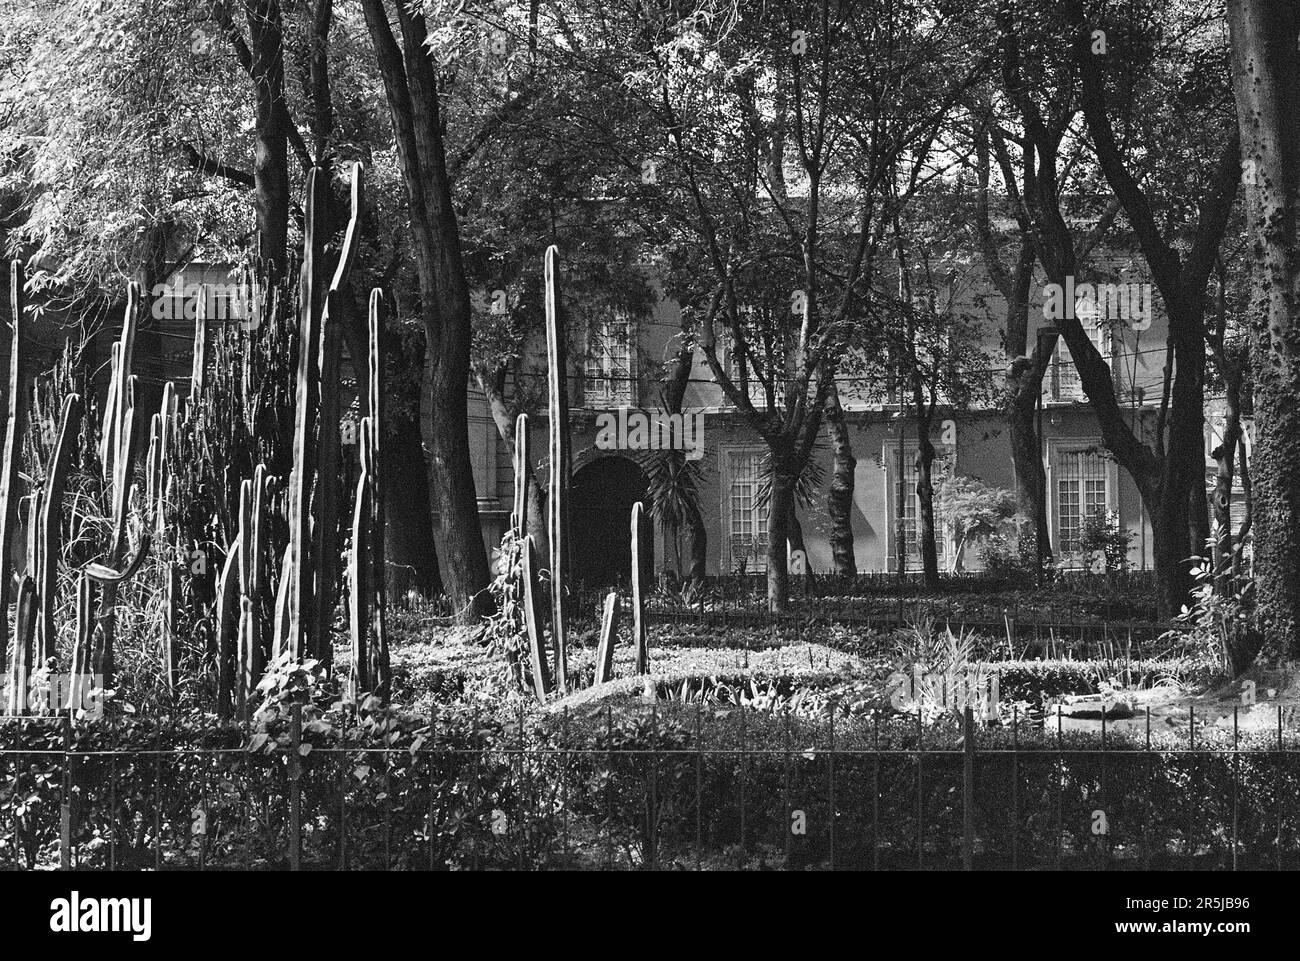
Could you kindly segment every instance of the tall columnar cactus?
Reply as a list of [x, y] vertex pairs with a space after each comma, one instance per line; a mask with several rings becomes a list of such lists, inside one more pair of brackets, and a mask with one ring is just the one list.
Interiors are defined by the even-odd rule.
[[288, 634], [283, 642], [296, 661], [306, 654], [308, 625], [312, 619], [314, 578], [310, 565], [310, 491], [314, 475], [316, 416], [319, 386], [320, 322], [316, 307], [318, 260], [323, 254], [323, 240], [318, 240], [316, 212], [325, 187], [318, 169], [314, 168], [308, 173], [304, 233], [304, 254], [299, 286], [299, 351], [295, 393], [295, 423], [292, 472], [288, 506], [290, 558], [281, 574], [287, 580]]
[[364, 692], [372, 692], [387, 698], [391, 684], [386, 635], [382, 630], [381, 612], [378, 608], [383, 592], [383, 562], [374, 542], [377, 528], [373, 503], [376, 491], [377, 465], [371, 417], [361, 418], [359, 426], [360, 469], [355, 494], [352, 528], [352, 548], [348, 564], [351, 648], [353, 666], [352, 693], [354, 697]]
[[163, 632], [164, 658], [164, 680], [168, 694], [174, 698], [179, 690], [180, 682], [180, 663], [179, 611], [181, 595], [180, 570], [176, 564], [168, 563], [166, 569], [167, 578], [164, 599], [165, 622]]
[[162, 475], [160, 465], [162, 436], [162, 413], [154, 413], [150, 422], [149, 441], [146, 458], [146, 490], [145, 501], [146, 515], [151, 525], [154, 521], [154, 513], [160, 502], [159, 488], [162, 482]]
[[642, 555], [641, 544], [643, 504], [639, 501], [633, 504], [631, 515], [631, 569], [632, 591], [633, 639], [635, 650], [636, 674], [646, 674], [649, 668], [647, 628], [646, 630], [642, 576]]
[[133, 405], [133, 387], [131, 374], [133, 362], [134, 345], [142, 303], [142, 294], [138, 283], [133, 282], [128, 285], [128, 301], [121, 335], [113, 350], [112, 373], [106, 405], [101, 440], [101, 460], [105, 481], [111, 485], [111, 491], [116, 492], [120, 477], [119, 458], [130, 447], [123, 442], [127, 408]]
[[567, 639], [565, 614], [568, 538], [568, 509], [567, 498], [570, 481], [570, 440], [568, 422], [568, 401], [565, 385], [567, 363], [565, 333], [560, 316], [557, 295], [556, 266], [557, 248], [553, 245], [547, 248], [544, 259], [546, 328], [548, 355], [548, 413], [550, 477], [548, 505], [548, 532], [550, 552], [552, 605], [552, 637], [555, 654], [556, 683], [561, 694], [567, 690]]
[[216, 621], [217, 649], [217, 708], [219, 717], [228, 718], [233, 708], [242, 712], [244, 703], [238, 699], [237, 687], [242, 691], [242, 685], [237, 685], [238, 665], [238, 641], [241, 619], [241, 597], [238, 585], [238, 558], [241, 548], [240, 539], [237, 535], [229, 549], [218, 581]]
[[526, 413], [520, 413], [516, 419], [516, 425], [513, 464], [514, 496], [512, 516], [512, 525], [518, 538], [522, 538], [527, 532], [528, 517], [527, 500], [527, 485], [529, 458], [528, 419]]
[[193, 346], [189, 401], [186, 410], [186, 417], [198, 406], [203, 388], [206, 368], [207, 318], [206, 297], [200, 297], [196, 313], [196, 322]]
[[261, 607], [265, 581], [265, 555], [268, 524], [266, 503], [273, 480], [267, 475], [265, 465], [258, 464], [253, 477], [240, 482], [239, 530], [228, 551], [219, 580], [217, 597], [218, 711], [224, 718], [233, 710], [241, 715], [245, 713], [249, 696], [265, 668], [266, 660], [263, 639]]
[[383, 414], [382, 291], [375, 287], [370, 294], [368, 316], [368, 402], [370, 462], [369, 471], [370, 577], [372, 634], [375, 691], [386, 699], [390, 693], [391, 679], [387, 633], [386, 538], [382, 460], [385, 419]]
[[155, 465], [155, 484], [154, 499], [150, 502], [148, 510], [153, 513], [156, 534], [160, 541], [166, 536], [166, 507], [168, 503], [172, 474], [170, 457], [178, 426], [178, 399], [174, 382], [168, 381], [164, 386], [159, 417], [159, 445]]
[[32, 646], [36, 615], [36, 587], [32, 577], [24, 575], [19, 586], [18, 594], [14, 656], [10, 679], [8, 715], [24, 715], [28, 713], [29, 705], [28, 691], [32, 668]]
[[[355, 257], [361, 199], [361, 164], [352, 165], [352, 213], [327, 298], [322, 295], [320, 279], [323, 275], [324, 237], [316, 222], [326, 186], [322, 171], [313, 167], [308, 177], [303, 261], [300, 284], [300, 331], [295, 414], [294, 465], [289, 496], [290, 562], [282, 576], [287, 578], [287, 636], [284, 641], [296, 660], [309, 653], [321, 656], [328, 645], [329, 616], [332, 612], [333, 566], [327, 531], [338, 529], [337, 498], [329, 498], [324, 487], [336, 483], [338, 431], [337, 381], [325, 384], [326, 403], [321, 407], [321, 364], [324, 351], [331, 342], [330, 308], [347, 280]], [[316, 534], [313, 538], [312, 512], [313, 494], [317, 505]]]
[[370, 443], [370, 421], [368, 416], [361, 418], [359, 425], [360, 468], [356, 488], [351, 532], [352, 542], [348, 565], [352, 673], [350, 694], [354, 700], [372, 688], [370, 640], [370, 580], [373, 573], [369, 562], [370, 480], [372, 449]]
[[241, 630], [241, 637], [247, 641], [240, 651], [241, 690], [244, 697], [248, 695], [260, 678], [266, 666], [266, 645], [263, 624], [262, 607], [266, 586], [266, 554], [269, 531], [268, 501], [274, 480], [267, 472], [265, 465], [259, 464], [253, 476], [251, 514], [245, 530], [252, 543], [247, 558], [247, 576], [241, 600], [241, 620], [245, 615], [242, 608], [247, 607], [247, 631]]
[[523, 601], [525, 625], [530, 655], [530, 669], [535, 693], [539, 701], [544, 702], [553, 689], [548, 668], [543, 635], [542, 615], [537, 570], [536, 547], [532, 535], [524, 535], [521, 563], [523, 586]]
[[313, 640], [312, 654], [327, 664], [332, 660], [331, 628], [337, 599], [335, 591], [339, 553], [339, 521], [341, 506], [339, 478], [342, 472], [340, 424], [342, 405], [340, 389], [342, 354], [342, 323], [339, 317], [338, 292], [331, 290], [327, 297], [326, 307], [321, 316], [322, 328], [318, 368], [320, 377], [316, 479], [313, 483], [312, 561], [315, 569], [312, 621], [308, 634]]
[[595, 670], [594, 683], [601, 684], [613, 679], [613, 657], [618, 635], [619, 607], [619, 598], [617, 592], [609, 592], [604, 601]]
[[73, 718], [85, 702], [90, 664], [91, 633], [93, 628], [91, 579], [82, 572], [77, 578], [77, 600], [75, 630], [72, 647], [70, 673], [69, 700], [66, 706]]
[[14, 260], [11, 264], [10, 300], [12, 316], [11, 343], [6, 387], [7, 403], [3, 463], [0, 467], [0, 615], [0, 658], [0, 672], [4, 671], [9, 639], [8, 611], [14, 574], [13, 551], [16, 533], [19, 529], [19, 493], [22, 443], [28, 414], [27, 401], [30, 395], [31, 378], [26, 356], [24, 274], [21, 262]]
[[128, 301], [121, 339], [113, 346], [116, 358], [102, 425], [101, 456], [103, 460], [106, 494], [111, 506], [112, 522], [111, 542], [106, 552], [107, 563], [89, 563], [82, 570], [91, 578], [100, 583], [99, 646], [94, 659], [95, 672], [103, 675], [104, 686], [111, 686], [113, 680], [117, 593], [119, 584], [135, 575], [147, 554], [152, 532], [148, 524], [144, 526], [136, 554], [123, 567], [128, 509], [133, 500], [133, 473], [137, 431], [140, 425], [135, 406], [136, 380], [131, 371], [134, 338], [143, 304], [139, 284], [131, 283], [128, 288]]
[[37, 660], [42, 664], [56, 653], [56, 629], [54, 615], [58, 562], [62, 553], [62, 510], [64, 493], [81, 412], [80, 395], [70, 394], [64, 400], [59, 431], [40, 498], [39, 532], [40, 544], [35, 572], [40, 611], [37, 640]]

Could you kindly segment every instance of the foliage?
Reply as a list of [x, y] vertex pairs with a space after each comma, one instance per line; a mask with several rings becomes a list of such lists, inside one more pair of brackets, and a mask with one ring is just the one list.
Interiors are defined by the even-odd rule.
[[1126, 572], [1130, 569], [1129, 550], [1135, 532], [1121, 525], [1117, 513], [1112, 510], [1095, 512], [1084, 518], [1079, 540], [1079, 553], [1086, 559], [1089, 569], [1095, 572], [1110, 571]]
[[1227, 594], [1216, 589], [1216, 577], [1229, 577], [1231, 570], [1231, 558], [1226, 558], [1220, 570], [1215, 572], [1212, 560], [1213, 539], [1207, 542], [1207, 556], [1194, 558], [1192, 570], [1196, 583], [1192, 593], [1190, 605], [1186, 605], [1174, 620], [1190, 628], [1185, 637], [1201, 655], [1210, 659], [1228, 676], [1234, 676], [1249, 665], [1259, 647], [1259, 640], [1254, 625], [1254, 578], [1243, 577], [1232, 583], [1232, 588]]
[[956, 544], [954, 552], [954, 569], [960, 569], [960, 559], [968, 542], [977, 538], [988, 538], [1003, 532], [1016, 515], [1017, 506], [1014, 494], [1003, 489], [988, 486], [975, 479], [963, 476], [946, 476], [938, 484], [935, 501], [936, 513], [944, 526], [951, 532]]
[[498, 692], [503, 695], [532, 689], [529, 644], [525, 619], [525, 596], [523, 580], [523, 557], [525, 541], [513, 527], [507, 526], [498, 549], [494, 551], [493, 562], [496, 574], [488, 589], [495, 603], [495, 611], [486, 617], [477, 637], [499, 661]]

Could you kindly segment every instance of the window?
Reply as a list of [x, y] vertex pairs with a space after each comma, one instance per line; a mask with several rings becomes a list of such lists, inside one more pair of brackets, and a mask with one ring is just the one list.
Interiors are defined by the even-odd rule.
[[[1079, 374], [1063, 338], [1058, 338], [1050, 369], [1049, 398], [1054, 401], [1079, 402], [1086, 400]], [[1093, 344], [1105, 360], [1110, 363], [1112, 356], [1110, 328], [1099, 315], [1083, 316], [1081, 306], [1079, 319]]]
[[585, 369], [585, 396], [588, 405], [627, 405], [635, 402], [633, 370], [633, 324], [624, 314], [617, 315], [594, 323], [589, 327]]
[[765, 571], [767, 543], [767, 508], [757, 506], [762, 453], [757, 451], [730, 451], [727, 458], [729, 547], [731, 569], [738, 569], [743, 565], [746, 571]]
[[[901, 533], [906, 552], [906, 565], [908, 571], [919, 571], [921, 567], [919, 535], [920, 497], [916, 490], [919, 477], [919, 468], [915, 443], [905, 445], [901, 485], [899, 467], [899, 449], [896, 441], [886, 447], [883, 453], [887, 478], [887, 510], [888, 528], [886, 538], [888, 547], [887, 568], [896, 571], [898, 567], [898, 539]], [[938, 560], [941, 567], [946, 566], [949, 560], [952, 538], [947, 524], [937, 513], [938, 489], [953, 467], [953, 461], [947, 448], [936, 444], [936, 456], [931, 468], [931, 482], [936, 494], [935, 543]], [[901, 525], [899, 515], [900, 498], [902, 505]]]
[[1108, 460], [1094, 450], [1059, 450], [1055, 467], [1055, 506], [1058, 554], [1065, 555], [1079, 553], [1084, 520], [1100, 514], [1104, 516], [1108, 508], [1109, 479]]

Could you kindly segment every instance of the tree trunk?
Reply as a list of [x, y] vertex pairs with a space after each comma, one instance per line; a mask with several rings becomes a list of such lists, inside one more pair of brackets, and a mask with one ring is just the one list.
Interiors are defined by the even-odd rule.
[[1015, 491], [1020, 524], [1018, 535], [1022, 544], [1033, 541], [1041, 566], [1050, 560], [1051, 552], [1046, 500], [1046, 478], [1043, 463], [1041, 444], [1035, 419], [1038, 393], [1041, 389], [1042, 376], [1035, 376], [1031, 366], [1019, 375], [1009, 373], [1008, 380], [1011, 390], [1006, 410], [1016, 487]]
[[384, 82], [407, 198], [430, 367], [430, 410], [427, 445], [430, 452], [442, 554], [441, 575], [458, 612], [472, 620], [479, 618], [488, 602], [489, 565], [480, 527], [468, 435], [467, 393], [470, 373], [471, 309], [456, 213], [453, 207], [444, 149], [437, 78], [426, 48], [427, 33], [422, 14], [394, 5], [402, 40], [400, 47], [393, 34], [383, 0], [363, 0], [364, 12]]
[[278, 0], [249, 0], [247, 7], [255, 96], [254, 164], [254, 201], [261, 246], [260, 253], [270, 284], [281, 276], [286, 266], [288, 216], [290, 187], [289, 183], [284, 74], [281, 12]]
[[692, 505], [688, 505], [686, 519], [688, 542], [688, 562], [686, 575], [689, 580], [700, 581], [707, 575], [707, 531], [703, 517], [699, 510]]
[[1186, 602], [1189, 585], [1187, 558], [1187, 499], [1179, 501], [1169, 496], [1160, 496], [1149, 487], [1143, 497], [1151, 523], [1153, 560], [1160, 591], [1158, 602], [1161, 617], [1166, 619], [1177, 615]]
[[[515, 419], [506, 401], [499, 382], [494, 382], [492, 378], [479, 374], [476, 379], [487, 400], [494, 423], [513, 465], [515, 459]], [[526, 482], [527, 518], [528, 533], [534, 538], [535, 546], [540, 556], [549, 556], [546, 516], [540, 487], [532, 460], [526, 466], [527, 478]]]
[[924, 581], [927, 588], [935, 589], [939, 588], [939, 575], [935, 529], [934, 498], [932, 471], [935, 451], [928, 434], [928, 417], [926, 423], [918, 425], [920, 430], [918, 441], [918, 477], [916, 489], [919, 501], [918, 534]]
[[834, 573], [852, 579], [857, 573], [851, 517], [853, 505], [856, 461], [851, 444], [851, 439], [837, 391], [832, 383], [825, 405], [825, 418], [832, 445], [833, 463], [830, 483], [827, 493], [827, 511], [830, 522], [830, 542]]
[[806, 547], [803, 536], [802, 526], [798, 518], [797, 509], [792, 500], [788, 517], [787, 542], [789, 551], [803, 551], [806, 555]]
[[964, 553], [968, 539], [967, 533], [963, 532], [958, 537], [954, 546], [953, 558], [950, 570], [953, 573], [960, 573], [964, 572]]
[[392, 432], [387, 435], [381, 448], [381, 470], [384, 482], [385, 518], [385, 548], [388, 571], [385, 579], [391, 597], [413, 590], [428, 597], [443, 590], [434, 549], [433, 519], [425, 457], [417, 419], [404, 418], [391, 424]]
[[790, 529], [789, 522], [794, 504], [794, 495], [797, 473], [773, 465], [768, 516], [767, 569], [768, 607], [771, 613], [785, 613], [788, 609], [788, 588], [787, 543]]
[[1251, 315], [1256, 435], [1251, 465], [1255, 517], [1256, 588], [1264, 651], [1272, 658], [1300, 656], [1300, 333], [1295, 316], [1300, 307], [1300, 239], [1298, 232], [1300, 177], [1300, 55], [1297, 51], [1300, 12], [1290, 0], [1228, 0], [1228, 16], [1234, 81], [1244, 171], [1247, 220], [1255, 263]]
[[1230, 566], [1234, 545], [1231, 514], [1232, 495], [1235, 476], [1235, 463], [1236, 451], [1241, 433], [1240, 416], [1237, 401], [1237, 391], [1229, 383], [1225, 408], [1225, 419], [1222, 442], [1212, 453], [1216, 463], [1214, 490], [1212, 497], [1214, 530], [1213, 553], [1213, 567], [1216, 592], [1222, 596], [1232, 593]]

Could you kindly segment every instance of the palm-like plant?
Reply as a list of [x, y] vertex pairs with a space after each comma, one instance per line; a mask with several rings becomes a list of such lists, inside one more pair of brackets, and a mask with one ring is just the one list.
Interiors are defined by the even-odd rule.
[[701, 491], [705, 477], [705, 472], [699, 461], [688, 459], [685, 451], [668, 449], [642, 451], [637, 460], [646, 476], [650, 515], [662, 528], [675, 553], [676, 566], [679, 571], [683, 570], [680, 536], [683, 527], [691, 527], [693, 521], [702, 517]]

